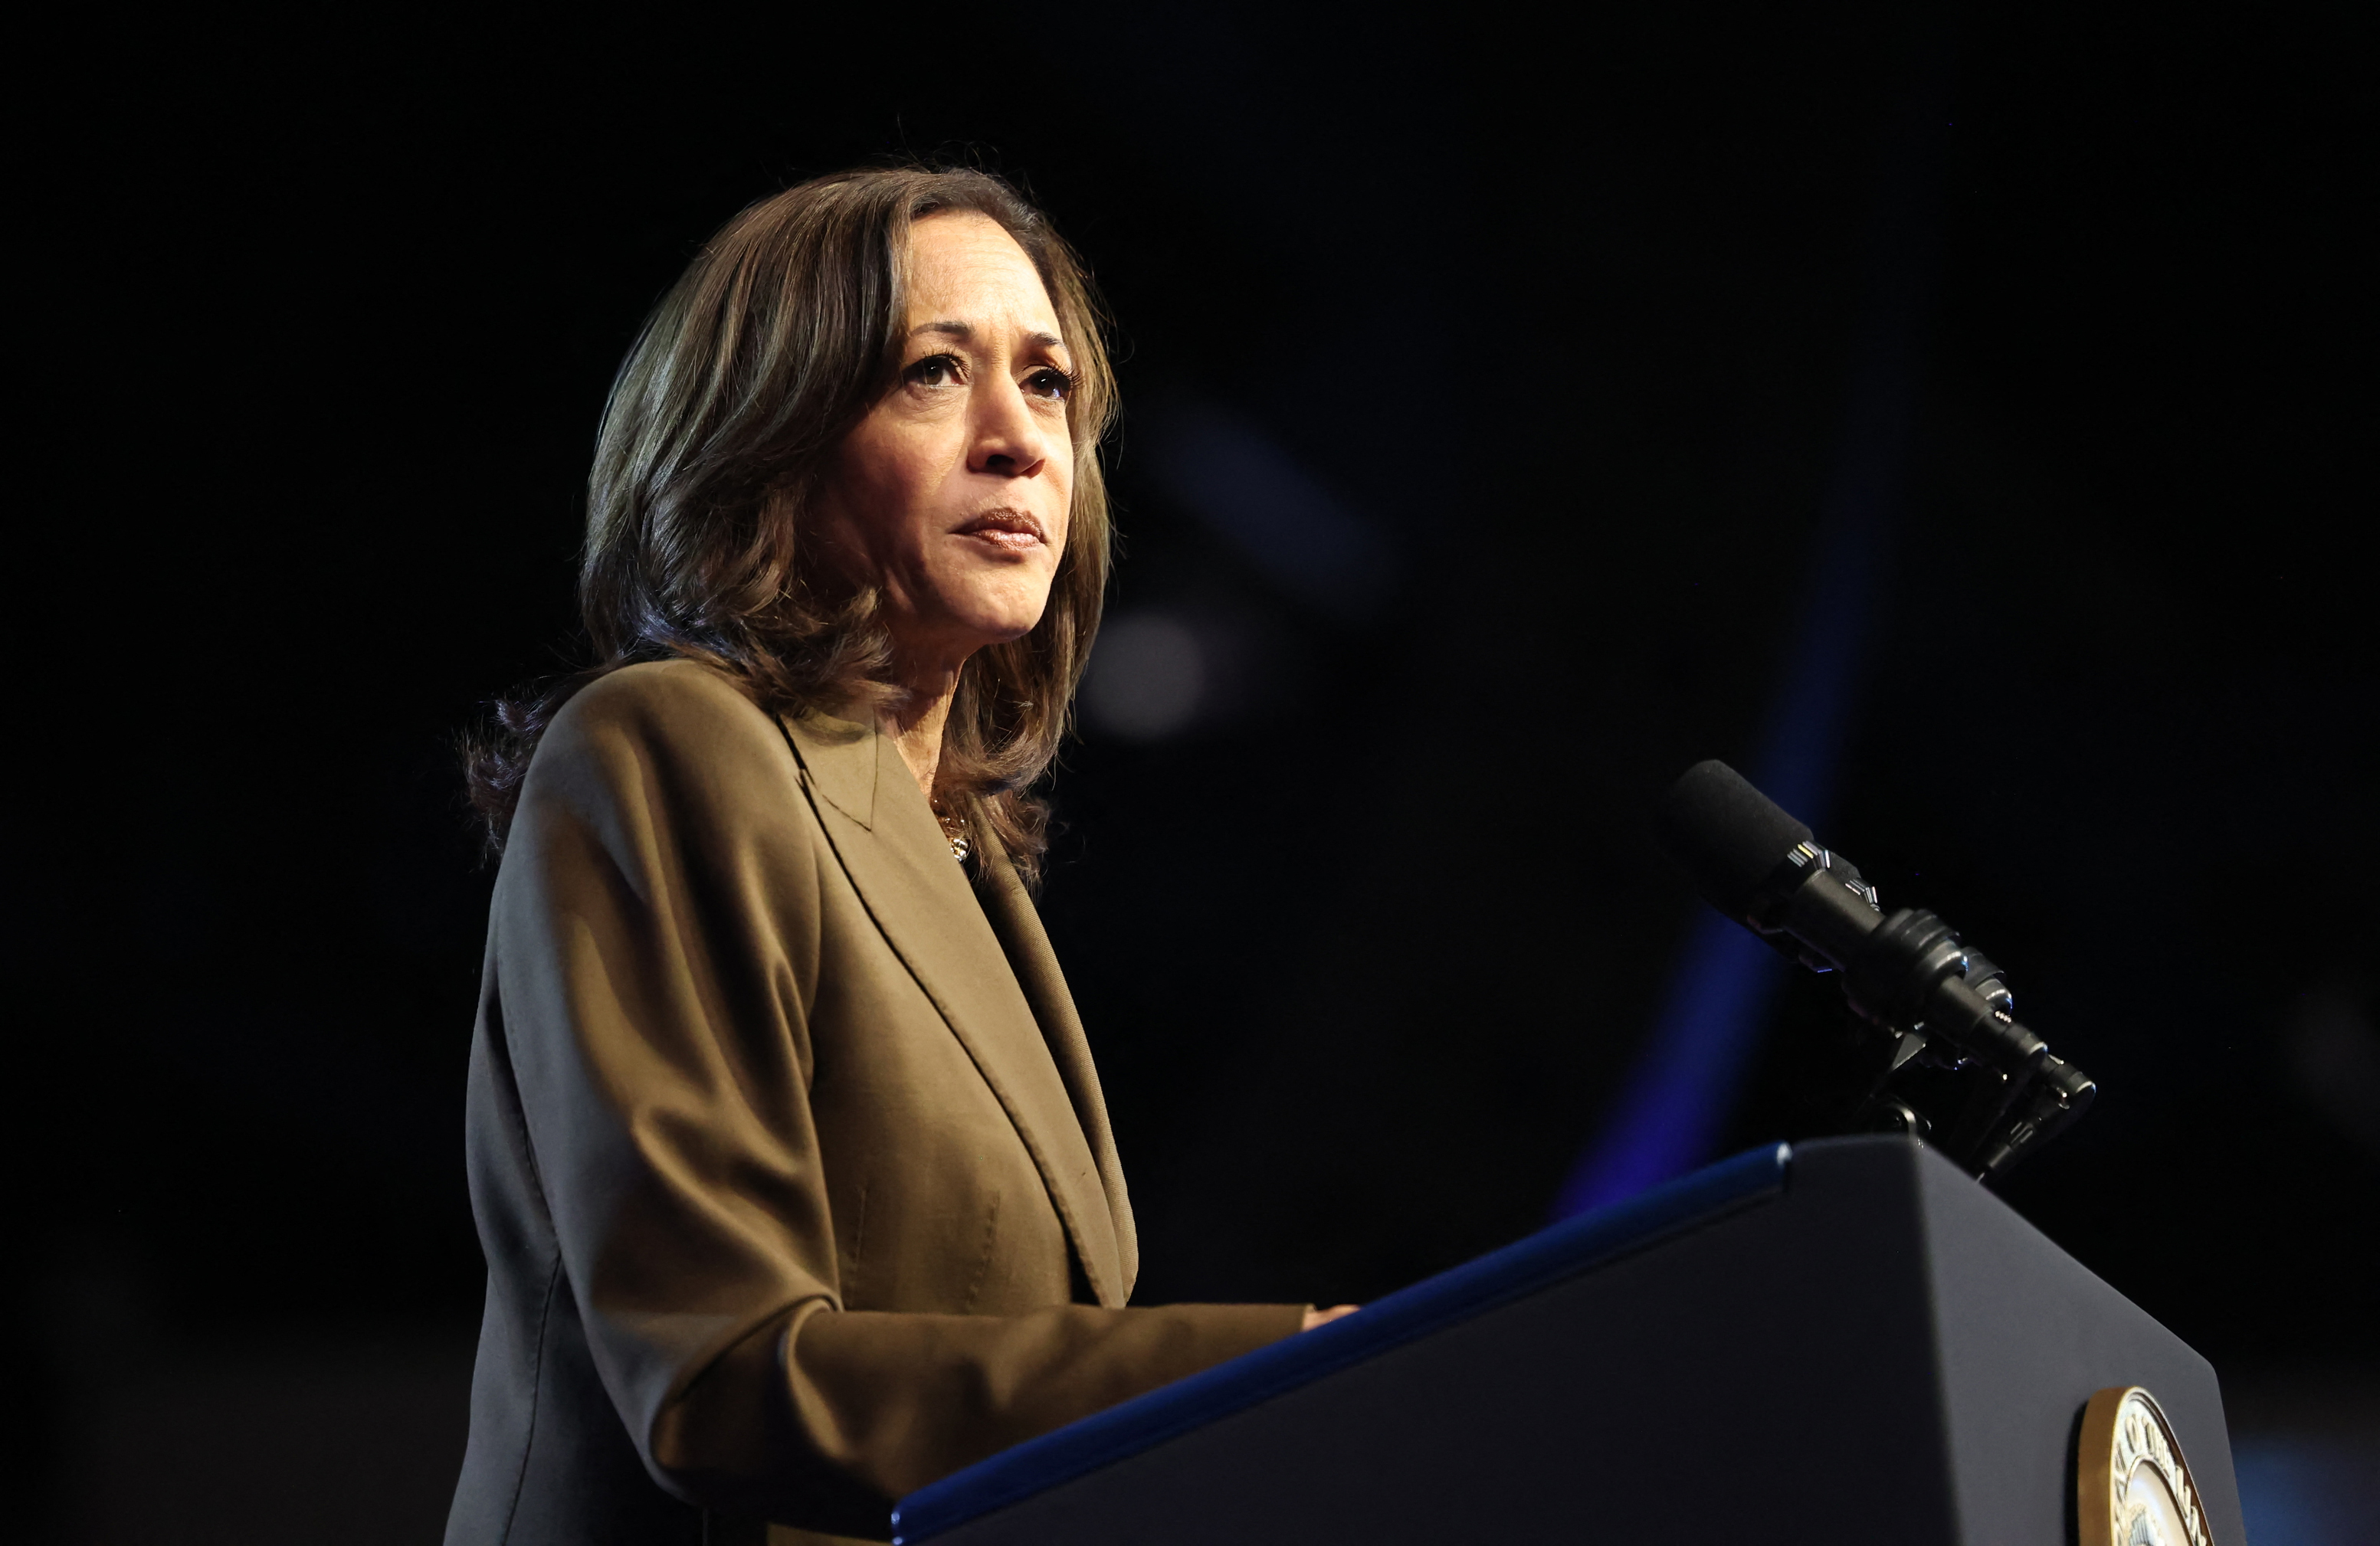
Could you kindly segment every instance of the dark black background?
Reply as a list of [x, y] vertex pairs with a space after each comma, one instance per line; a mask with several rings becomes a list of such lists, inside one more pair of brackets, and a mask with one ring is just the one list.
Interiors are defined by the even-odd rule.
[[[747, 201], [808, 175], [899, 151], [985, 163], [1025, 183], [1089, 258], [1116, 315], [1127, 414], [1111, 458], [1125, 546], [1115, 606], [1228, 616], [1256, 654], [1239, 697], [1183, 735], [1144, 745], [1088, 729], [1051, 786], [1064, 825], [1044, 907], [1095, 1039], [1145, 1232], [1144, 1298], [1368, 1298], [1534, 1228], [1640, 1048], [1694, 901], [1643, 828], [1652, 793], [1697, 756], [1750, 759], [1798, 617], [1900, 151], [1931, 135], [1939, 219], [1911, 458], [1828, 836], [1895, 900], [1937, 907], [2012, 969], [2031, 1021], [2102, 1079], [2099, 1109], [2004, 1193], [2061, 1244], [2232, 1372], [2364, 1367], [2380, 1352], [2364, 1241], [2380, 1237], [2380, 1039], [2374, 1036], [2372, 575], [2371, 33], [2351, 6], [2238, 14], [2007, 4], [1960, 16], [1943, 122], [1917, 122], [1931, 24], [1880, 6], [1750, 15], [1691, 6], [1603, 21], [1239, 11], [733, 23], [682, 15], [508, 36], [463, 20], [100, 31], [42, 57], [18, 281], [30, 360], [18, 754], [14, 1109], [17, 1485], [67, 1539], [305, 1539], [317, 1512], [349, 1540], [432, 1531], [452, 1474], [481, 1271], [461, 1179], [461, 1086], [489, 879], [460, 812], [451, 742], [489, 696], [568, 658], [581, 480], [605, 386], [642, 315], [705, 236]], [[1241, 414], [1388, 537], [1403, 578], [1389, 605], [1354, 622], [1301, 604], [1190, 516], [1135, 446], [1135, 404], [1193, 398]], [[1742, 1143], [1815, 1130], [1828, 989], [1803, 980], [1781, 996], [1730, 1130]]]

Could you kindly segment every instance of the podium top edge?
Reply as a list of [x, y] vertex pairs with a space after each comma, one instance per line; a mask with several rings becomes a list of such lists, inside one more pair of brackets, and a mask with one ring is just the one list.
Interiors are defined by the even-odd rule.
[[1350, 1316], [1278, 1342], [1002, 1452], [903, 1498], [893, 1512], [894, 1546], [910, 1546], [1321, 1378], [1783, 1191], [1792, 1153], [1789, 1144], [1761, 1146], [1638, 1194], [1589, 1211], [1376, 1301]]

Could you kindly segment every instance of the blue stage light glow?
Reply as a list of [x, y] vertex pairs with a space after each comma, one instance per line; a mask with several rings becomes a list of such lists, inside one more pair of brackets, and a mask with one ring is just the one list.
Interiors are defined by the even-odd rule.
[[[1748, 776], [1779, 804], [1823, 834], [1842, 747], [1851, 731], [1877, 584], [1885, 573], [1910, 450], [1922, 364], [1921, 333], [1931, 296], [1938, 240], [1941, 130], [1952, 78], [1949, 37], [1943, 34], [1921, 48], [1906, 119], [1892, 149], [1869, 242], [1872, 269], [1837, 464], [1824, 501], [1808, 577], [1801, 585], [1797, 642]], [[1713, 1156], [1785, 962], [1735, 923], [1706, 912], [1691, 927], [1646, 1047], [1601, 1129], [1558, 1192], [1552, 1216], [1563, 1219], [1694, 1169]]]
[[2355, 1436], [2258, 1435], [2234, 1437], [2232, 1455], [2242, 1509], [2252, 1540], [2302, 1546], [2342, 1546], [2367, 1540], [2373, 1520], [2380, 1517], [2380, 1467], [2373, 1452]]
[[[1705, 910], [1693, 924], [1646, 1048], [1615, 1105], [1613, 1117], [1575, 1166], [1557, 1199], [1553, 1217], [1567, 1218], [1689, 1171], [1707, 1160], [1721, 1136], [1752, 1048], [1786, 962], [1733, 920]], [[1833, 502], [1806, 601], [1801, 640], [1753, 780], [1783, 807], [1816, 828], [1826, 818], [1840, 749], [1849, 725], [1874, 580], [1885, 537], [1883, 489], [1864, 478], [1845, 488]]]

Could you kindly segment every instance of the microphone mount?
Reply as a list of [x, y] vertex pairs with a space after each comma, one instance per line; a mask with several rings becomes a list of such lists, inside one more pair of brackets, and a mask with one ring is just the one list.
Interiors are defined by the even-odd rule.
[[[1721, 763], [1706, 763], [1688, 772], [1672, 791], [1665, 818], [1670, 844], [1690, 865], [1710, 900], [1784, 954], [1815, 972], [1837, 974], [1853, 1015], [1876, 1032], [1878, 1069], [1860, 1107], [1864, 1126], [1907, 1131], [1942, 1151], [1983, 1180], [1992, 1180], [2080, 1117], [2096, 1096], [2095, 1083], [2017, 1020], [2004, 972], [1930, 910], [1901, 908], [1888, 913], [1854, 864], [1815, 842], [1808, 831]], [[1937, 1123], [1921, 1112], [1918, 1069], [1949, 1070], [1963, 1096], [1955, 1114]]]

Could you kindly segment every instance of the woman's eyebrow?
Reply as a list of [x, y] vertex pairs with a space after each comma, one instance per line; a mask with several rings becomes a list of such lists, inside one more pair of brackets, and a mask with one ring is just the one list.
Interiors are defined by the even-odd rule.
[[[949, 337], [961, 342], [971, 342], [977, 333], [972, 324], [960, 320], [941, 320], [921, 323], [910, 330], [909, 337], [930, 333]], [[1038, 331], [1023, 335], [1026, 344], [1045, 348], [1064, 349], [1064, 338], [1055, 333]]]

